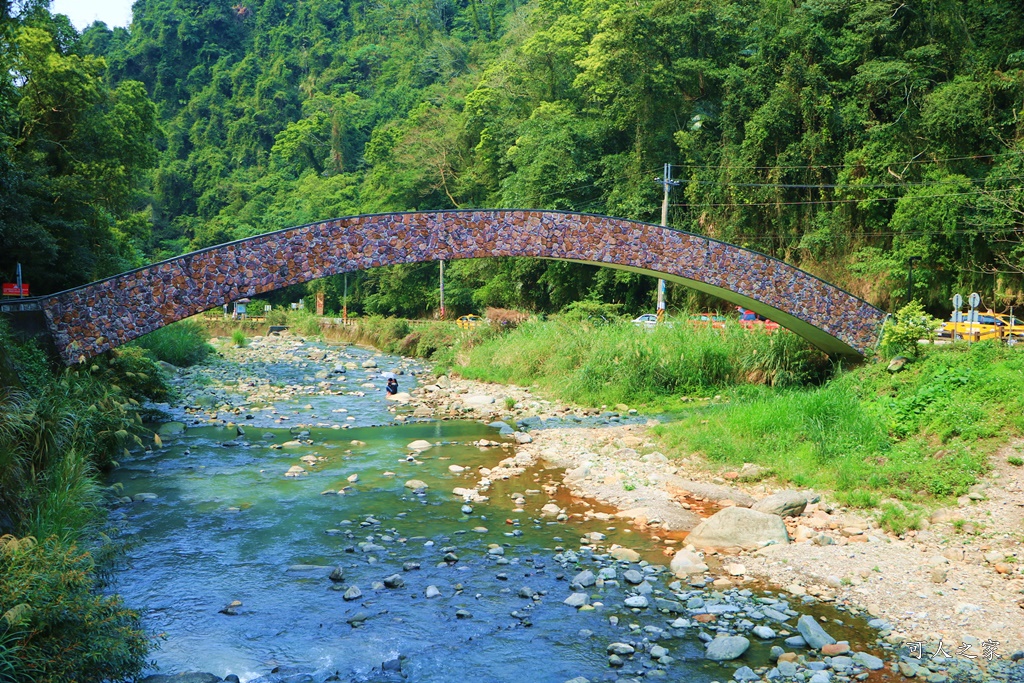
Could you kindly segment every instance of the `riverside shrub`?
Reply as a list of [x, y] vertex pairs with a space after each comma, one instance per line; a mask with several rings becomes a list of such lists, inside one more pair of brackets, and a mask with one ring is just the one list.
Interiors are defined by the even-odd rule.
[[156, 359], [180, 367], [188, 367], [202, 362], [212, 350], [207, 341], [207, 336], [202, 326], [195, 321], [185, 320], [163, 327], [137, 339], [132, 343], [149, 351]]
[[132, 680], [141, 672], [151, 643], [141, 628], [139, 613], [124, 606], [120, 597], [99, 594], [93, 557], [74, 543], [67, 543], [53, 537], [38, 542], [32, 537], [16, 538], [8, 534], [0, 539], [0, 679], [12, 683], [100, 683]]

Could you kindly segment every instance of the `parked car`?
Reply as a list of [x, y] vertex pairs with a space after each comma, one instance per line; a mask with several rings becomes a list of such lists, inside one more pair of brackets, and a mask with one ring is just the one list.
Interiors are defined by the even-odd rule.
[[658, 320], [657, 315], [648, 313], [649, 314], [643, 314], [632, 320], [634, 325], [649, 328], [654, 328], [657, 324]]
[[779, 324], [763, 317], [751, 310], [740, 307], [736, 307], [740, 315], [739, 320], [740, 325], [747, 329], [762, 329], [767, 332], [773, 332], [780, 328]]
[[462, 328], [469, 329], [476, 327], [482, 324], [485, 321], [479, 316], [470, 314], [459, 317], [456, 321], [457, 326]]
[[1024, 321], [1011, 315], [987, 312], [977, 314], [977, 322], [966, 322], [966, 315], [961, 314], [959, 320], [954, 315], [938, 331], [938, 337], [949, 339], [977, 341], [992, 339], [1004, 339], [1010, 344], [1015, 344], [1024, 340]]
[[700, 313], [689, 316], [690, 323], [696, 326], [710, 326], [715, 329], [724, 329], [727, 319], [725, 316], [715, 313]]

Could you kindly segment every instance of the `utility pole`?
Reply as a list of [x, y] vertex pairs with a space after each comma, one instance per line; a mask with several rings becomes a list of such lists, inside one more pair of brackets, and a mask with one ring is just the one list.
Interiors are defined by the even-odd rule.
[[444, 287], [444, 260], [440, 260], [440, 308], [439, 313], [442, 320], [445, 318]]
[[[663, 198], [661, 216], [661, 226], [667, 227], [668, 219], [669, 199], [671, 188], [680, 184], [671, 178], [672, 170], [672, 165], [666, 162], [664, 165], [663, 177], [660, 179], [663, 184]], [[666, 281], [659, 278], [657, 292], [657, 318], [659, 323], [664, 322], [666, 303]]]

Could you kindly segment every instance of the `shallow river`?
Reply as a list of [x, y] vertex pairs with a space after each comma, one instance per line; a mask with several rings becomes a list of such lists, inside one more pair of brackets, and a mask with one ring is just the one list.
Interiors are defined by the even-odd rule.
[[[309, 680], [390, 680], [400, 674], [382, 671], [382, 664], [400, 657], [401, 673], [410, 681], [527, 681], [560, 683], [580, 675], [597, 682], [638, 675], [688, 681], [728, 680], [739, 664], [766, 663], [767, 644], [755, 645], [741, 662], [719, 664], [703, 660], [699, 630], [714, 633], [715, 624], [680, 627], [676, 619], [693, 613], [670, 614], [654, 610], [655, 597], [685, 601], [699, 595], [722, 606], [719, 625], [748, 617], [750, 597], [701, 593], [641, 564], [668, 562], [650, 538], [619, 523], [570, 515], [564, 522], [541, 516], [540, 507], [553, 500], [541, 487], [561, 478], [557, 469], [540, 469], [490, 487], [489, 502], [468, 506], [450, 490], [476, 485], [478, 467], [493, 466], [512, 451], [473, 445], [479, 439], [501, 440], [496, 429], [474, 421], [422, 421], [396, 426], [380, 391], [364, 395], [305, 396], [276, 404], [276, 412], [253, 409], [241, 436], [233, 426], [191, 426], [185, 435], [167, 438], [163, 448], [126, 460], [113, 477], [128, 495], [153, 492], [155, 499], [118, 508], [113, 515], [135, 536], [128, 563], [115, 586], [128, 603], [143, 612], [146, 625], [162, 639], [154, 658], [161, 672], [204, 671], [252, 680], [278, 669], [278, 676], [311, 673]], [[627, 564], [611, 562], [603, 553], [614, 542], [636, 549], [646, 560], [632, 566], [648, 579], [639, 587], [623, 581]], [[583, 589], [596, 608], [581, 611], [562, 603], [579, 571], [616, 576]], [[607, 646], [617, 641], [648, 649], [655, 643], [668, 649], [668, 657], [628, 656], [622, 668], [609, 668]], [[311, 381], [301, 364], [270, 364], [253, 370], [283, 382]], [[794, 603], [793, 607], [846, 621], [828, 627], [833, 636], [858, 638], [848, 615]], [[407, 444], [420, 438], [439, 444], [410, 459]], [[553, 499], [572, 514], [588, 505], [559, 493]], [[644, 592], [652, 607], [629, 609], [623, 599]], [[369, 380], [379, 371], [349, 370], [348, 385]], [[592, 553], [580, 539], [590, 532], [606, 536]], [[415, 477], [429, 487], [417, 493], [404, 485]], [[278, 448], [306, 429], [302, 445]], [[399, 365], [399, 359], [376, 356], [382, 368]], [[398, 573], [401, 587], [386, 587], [381, 582]], [[284, 473], [299, 464], [307, 474], [285, 478]], [[356, 585], [362, 596], [346, 601], [345, 590]], [[344, 579], [333, 582], [327, 574], [340, 565]], [[525, 493], [526, 504], [517, 509], [512, 493]], [[356, 361], [372, 355], [368, 351], [349, 350]], [[301, 427], [336, 422], [352, 428]], [[404, 376], [402, 390], [412, 389], [413, 378]], [[440, 595], [426, 598], [428, 586], [435, 586]], [[467, 468], [463, 474], [449, 471], [450, 464]], [[304, 455], [321, 458], [313, 464], [299, 460]], [[281, 427], [282, 415], [296, 426]], [[234, 600], [242, 605], [222, 612]]]

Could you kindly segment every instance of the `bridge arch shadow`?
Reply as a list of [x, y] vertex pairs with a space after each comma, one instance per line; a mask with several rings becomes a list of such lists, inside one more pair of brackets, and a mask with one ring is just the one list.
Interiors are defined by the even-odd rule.
[[885, 314], [866, 302], [806, 272], [771, 257], [716, 240], [647, 223], [590, 214], [525, 210], [461, 210], [378, 214], [340, 218], [272, 232], [194, 252], [40, 299], [57, 351], [68, 365], [101, 353], [171, 323], [233, 301], [336, 274], [390, 265], [471, 258], [514, 256], [563, 260], [622, 269], [677, 282], [753, 310], [798, 334], [834, 357], [859, 357], [875, 346]]

